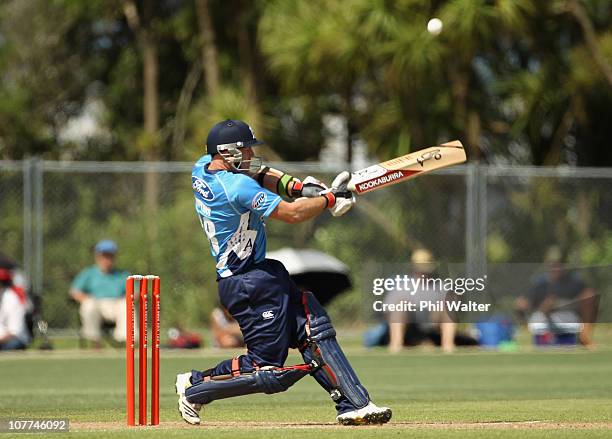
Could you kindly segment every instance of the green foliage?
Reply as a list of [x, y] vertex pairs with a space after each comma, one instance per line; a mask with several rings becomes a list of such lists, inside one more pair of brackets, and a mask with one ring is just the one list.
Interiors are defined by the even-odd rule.
[[[167, 193], [156, 215], [147, 214], [141, 192], [143, 174], [112, 175], [51, 174], [46, 177], [44, 228], [44, 276], [43, 291], [36, 291], [44, 297], [44, 315], [53, 327], [78, 326], [76, 307], [70, 305], [67, 294], [72, 279], [84, 267], [93, 263], [92, 247], [99, 239], [110, 238], [119, 242], [118, 266], [134, 273], [154, 273], [160, 275], [162, 280], [163, 307], [162, 320], [165, 327], [173, 326], [198, 327], [207, 321], [210, 312], [216, 303], [216, 277], [213, 260], [208, 249], [208, 245], [195, 215], [189, 178], [181, 174], [159, 176], [165, 188], [177, 186], [184, 190]], [[99, 191], [100, 186], [106, 187], [108, 191]]]
[[0, 210], [1, 214], [0, 225], [0, 253], [10, 257], [16, 260], [21, 260], [23, 247], [23, 227], [24, 229], [23, 204], [24, 201], [21, 194], [21, 188], [23, 184], [22, 176], [21, 172], [4, 169], [0, 173]]
[[200, 153], [204, 151], [203, 147], [209, 128], [221, 120], [228, 119], [253, 120], [256, 116], [254, 109], [249, 106], [246, 96], [239, 90], [227, 87], [223, 87], [215, 96], [198, 102], [191, 113], [191, 118], [190, 123], [194, 138], [198, 139], [196, 152], [192, 149], [187, 150], [194, 153]]
[[[595, 49], [586, 42], [582, 29], [565, 1], [538, 2], [533, 0], [397, 0], [352, 0], [350, 6], [334, 0], [252, 2], [242, 5], [238, 15], [232, 2], [208, 2], [221, 85], [219, 94], [209, 97], [200, 74], [198, 84], [186, 88], [189, 72], [202, 63], [200, 26], [193, 1], [154, 1], [151, 29], [157, 51], [159, 79], [156, 89], [159, 100], [160, 125], [157, 133], [143, 136], [143, 52], [137, 36], [118, 5], [101, 0], [82, 2], [62, 0], [8, 0], [0, 4], [0, 158], [20, 158], [29, 154], [43, 154], [50, 158], [83, 159], [140, 159], [154, 147], [158, 158], [189, 160], [212, 123], [229, 115], [250, 119], [280, 157], [289, 160], [316, 159], [325, 139], [322, 117], [329, 114], [343, 115], [350, 128], [347, 144], [364, 139], [370, 151], [381, 159], [456, 136], [468, 144], [471, 159], [541, 164], [575, 163], [598, 166], [612, 163], [612, 156], [605, 147], [610, 132], [601, 110], [610, 106], [612, 90], [594, 56], [594, 49], [609, 66], [612, 43], [609, 31], [612, 13], [606, 0], [580, 1], [595, 32]], [[104, 112], [95, 119], [100, 129], [92, 138], [67, 141], [60, 136], [68, 124], [85, 111], [92, 99], [103, 105]], [[183, 91], [188, 99], [184, 148], [170, 141], [173, 131], [184, 126], [184, 115], [177, 119], [178, 103]], [[426, 32], [426, 21], [435, 16], [442, 18], [445, 29], [436, 37]]]
[[[140, 160], [155, 148], [160, 159], [192, 161], [201, 154], [209, 126], [221, 119], [233, 117], [251, 120], [274, 153], [284, 160], [316, 160], [327, 139], [324, 118], [332, 114], [347, 122], [347, 148], [362, 139], [372, 157], [388, 158], [440, 141], [459, 138], [467, 145], [470, 160], [526, 164], [612, 165], [610, 113], [612, 90], [595, 56], [598, 50], [609, 65], [612, 56], [612, 12], [608, 0], [580, 1], [595, 32], [595, 50], [586, 42], [583, 29], [567, 9], [568, 1], [502, 0], [353, 0], [349, 3], [331, 0], [242, 2], [237, 15], [235, 2], [209, 1], [220, 80], [218, 93], [209, 96], [197, 66], [203, 62], [199, 22], [193, 1], [155, 1], [151, 27], [158, 58], [159, 130], [145, 135], [143, 127], [143, 51], [138, 38], [115, 1], [11, 0], [0, 2], [0, 158], [19, 159], [31, 155], [70, 160]], [[152, 190], [119, 177], [121, 187], [80, 176], [79, 183], [58, 178], [45, 186], [45, 298], [61, 311], [70, 279], [90, 258], [88, 249], [101, 235], [116, 236], [124, 249], [120, 261], [129, 269], [163, 268], [172, 295], [165, 318], [178, 322], [185, 307], [198, 310], [186, 320], [190, 325], [205, 319], [216, 290], [204, 240], [198, 248], [192, 241], [196, 228], [186, 179], [184, 192], [166, 190], [163, 183], [155, 220], [143, 216], [142, 192]], [[342, 224], [322, 221], [296, 228], [275, 223], [271, 231], [271, 248], [285, 245], [312, 246], [338, 255], [357, 273], [366, 255], [406, 261], [410, 248], [423, 244], [452, 262], [464, 259], [464, 191], [454, 181], [433, 178], [370, 196]], [[559, 242], [577, 260], [594, 261], [609, 254], [600, 240], [610, 226], [603, 219], [609, 207], [601, 189], [576, 191], [555, 181], [544, 181], [518, 189], [498, 188], [507, 206], [491, 208], [489, 255], [500, 261], [539, 261], [548, 243]], [[18, 256], [22, 250], [19, 200], [3, 197], [2, 246]], [[85, 115], [92, 101], [102, 109], [94, 121], [99, 131], [86, 139], [66, 140], [62, 135], [71, 122]], [[435, 15], [444, 21], [444, 30], [436, 37], [426, 31], [426, 22]], [[50, 318], [58, 326], [75, 324], [74, 315], [58, 311]], [[185, 142], [173, 146], [172, 132], [185, 125]], [[184, 116], [177, 117], [180, 96], [187, 102]], [[199, 73], [194, 87], [188, 87], [189, 72]], [[527, 239], [509, 227], [531, 232]], [[353, 296], [364, 288], [356, 278]], [[576, 193], [581, 197], [578, 204], [569, 202]], [[14, 184], [3, 176], [2, 185]]]
[[582, 263], [590, 265], [612, 264], [612, 232], [607, 232], [605, 236], [598, 240], [590, 241], [586, 244], [582, 254], [583, 254]]

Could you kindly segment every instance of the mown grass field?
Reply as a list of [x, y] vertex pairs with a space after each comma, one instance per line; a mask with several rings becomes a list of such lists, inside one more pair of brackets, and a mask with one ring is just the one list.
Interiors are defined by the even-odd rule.
[[[204, 368], [233, 353], [208, 350], [181, 352], [162, 351], [161, 426], [143, 429], [125, 427], [124, 376], [123, 351], [110, 349], [99, 352], [69, 350], [46, 353], [33, 351], [19, 354], [0, 355], [0, 419], [17, 418], [69, 418], [71, 425], [70, 437], [161, 437], [165, 438], [202, 436], [227, 438], [326, 437], [342, 438], [367, 437], [521, 437], [525, 438], [564, 437], [612, 437], [612, 349], [601, 347], [593, 353], [582, 349], [503, 353], [472, 351], [448, 355], [419, 350], [391, 356], [382, 350], [366, 351], [359, 348], [349, 348], [348, 353], [375, 402], [393, 407], [394, 417], [389, 425], [382, 427], [340, 427], [335, 425], [332, 401], [308, 376], [287, 392], [275, 395], [255, 395], [216, 402], [205, 408], [202, 426], [190, 427], [178, 417], [173, 386], [175, 373], [193, 368]], [[12, 436], [3, 432], [1, 438]]]

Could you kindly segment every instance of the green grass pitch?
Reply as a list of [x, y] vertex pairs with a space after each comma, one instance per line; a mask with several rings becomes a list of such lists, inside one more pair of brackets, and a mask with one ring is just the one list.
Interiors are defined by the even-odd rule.
[[[124, 360], [123, 351], [106, 350], [101, 352], [65, 351], [0, 355], [0, 419], [17, 418], [69, 418], [71, 423], [70, 438], [174, 437], [273, 438], [290, 436], [304, 438], [332, 437], [337, 438], [436, 437], [518, 437], [526, 438], [565, 437], [612, 437], [612, 351], [606, 349], [590, 352], [580, 349], [506, 353], [476, 351], [447, 355], [417, 351], [392, 356], [381, 350], [367, 351], [352, 347], [347, 353], [376, 403], [393, 407], [394, 415], [390, 424], [382, 427], [341, 427], [334, 424], [335, 413], [330, 399], [314, 380], [307, 377], [285, 393], [274, 395], [254, 395], [216, 402], [205, 408], [201, 427], [190, 427], [181, 420], [176, 410], [176, 398], [173, 387], [175, 373], [193, 368], [205, 368], [233, 354], [209, 350], [182, 352], [162, 351], [160, 427], [130, 428], [125, 426]], [[0, 432], [0, 439], [12, 435]], [[289, 361], [300, 362], [293, 355]]]

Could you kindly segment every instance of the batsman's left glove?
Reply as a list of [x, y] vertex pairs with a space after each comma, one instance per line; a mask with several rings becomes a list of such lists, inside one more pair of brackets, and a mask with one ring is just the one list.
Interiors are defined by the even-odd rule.
[[348, 171], [344, 171], [337, 175], [332, 183], [332, 187], [322, 194], [327, 198], [327, 206], [331, 211], [331, 213], [335, 218], [343, 215], [350, 210], [356, 201], [355, 195], [347, 187], [349, 180], [350, 182], [351, 175]]

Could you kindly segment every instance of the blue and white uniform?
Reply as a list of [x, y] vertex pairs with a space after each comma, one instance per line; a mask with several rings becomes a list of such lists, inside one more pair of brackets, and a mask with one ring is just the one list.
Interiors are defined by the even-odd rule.
[[265, 259], [266, 250], [265, 219], [271, 214], [281, 201], [281, 197], [262, 187], [253, 179], [246, 175], [223, 170], [208, 170], [211, 159], [211, 155], [205, 155], [196, 162], [192, 170], [192, 185], [194, 193], [196, 210], [203, 228], [209, 240], [212, 254], [217, 260], [216, 268], [219, 278], [225, 278], [244, 271]]
[[[247, 354], [220, 362], [214, 367], [205, 371], [192, 371], [191, 385], [185, 392], [188, 403], [203, 404], [215, 399], [256, 392], [275, 393], [281, 388], [268, 388], [255, 381], [269, 375], [263, 374], [253, 382], [253, 376], [244, 379], [250, 384], [243, 384], [241, 374], [252, 374], [262, 366], [280, 367], [284, 365], [290, 348], [299, 348], [307, 365], [315, 361], [315, 352], [309, 348], [307, 327], [320, 338], [326, 337], [336, 344], [335, 333], [327, 315], [320, 305], [313, 308], [307, 300], [316, 301], [311, 293], [302, 293], [291, 278], [281, 262], [265, 258], [266, 249], [265, 220], [281, 202], [281, 197], [262, 187], [249, 176], [224, 170], [208, 170], [212, 156], [206, 155], [198, 160], [192, 169], [192, 181], [196, 210], [210, 244], [212, 254], [215, 258], [220, 302], [238, 322], [247, 348]], [[311, 373], [318, 382], [334, 399], [338, 413], [342, 414], [359, 408], [369, 401], [367, 391], [360, 384], [350, 366], [343, 366], [339, 374], [353, 377], [354, 387], [361, 388], [366, 402], [358, 407], [344, 395], [337, 394], [338, 383], [334, 375], [321, 368], [304, 373]], [[219, 384], [210, 380], [211, 376], [235, 376], [235, 381]], [[334, 355], [345, 365], [349, 365], [338, 346]]]

